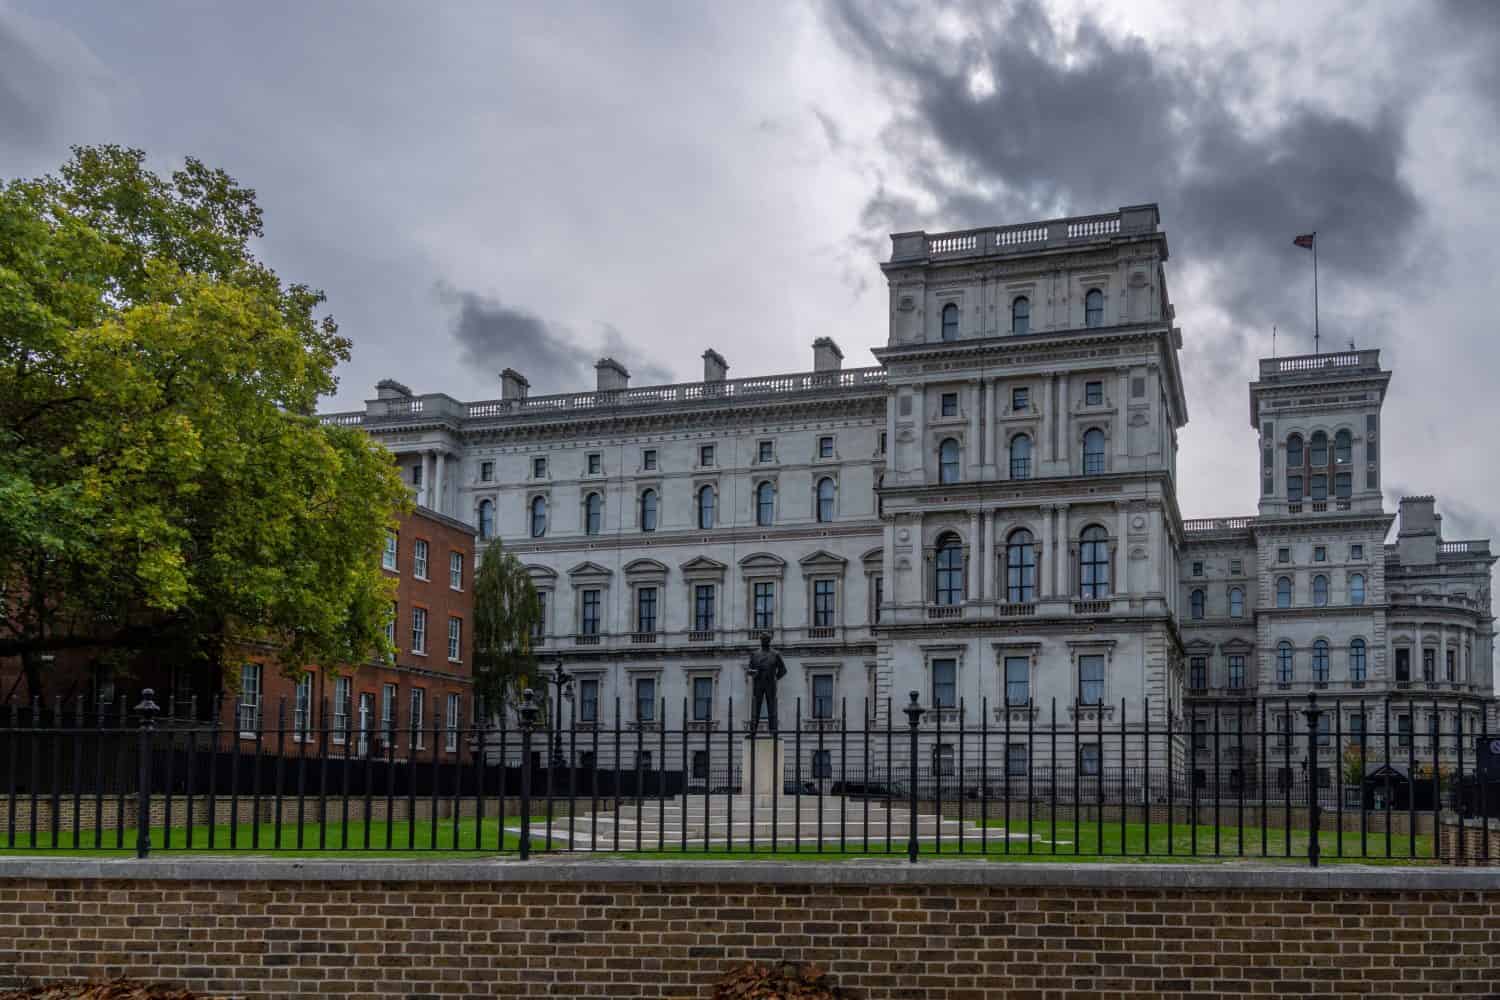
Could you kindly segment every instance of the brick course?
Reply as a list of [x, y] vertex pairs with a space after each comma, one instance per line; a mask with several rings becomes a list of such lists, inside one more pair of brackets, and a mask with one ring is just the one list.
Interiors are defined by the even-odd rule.
[[[827, 874], [747, 882], [744, 871], [714, 883], [653, 876], [670, 865], [640, 865], [640, 877], [589, 878], [589, 865], [533, 864], [525, 876], [462, 880], [414, 878], [418, 867], [395, 861], [391, 880], [315, 877], [304, 879], [223, 879], [204, 868], [205, 878], [0, 878], [0, 986], [21, 986], [52, 977], [130, 976], [180, 981], [199, 991], [243, 997], [313, 996], [704, 997], [724, 970], [747, 960], [815, 962], [860, 996], [961, 1000], [999, 995], [1171, 997], [1280, 994], [1493, 996], [1500, 977], [1500, 887], [1434, 891], [1425, 873], [1410, 873], [1413, 889], [1328, 888], [1303, 870], [1254, 890], [1254, 881], [1191, 871], [1164, 888], [1129, 888], [1120, 884], [1160, 882], [1142, 867], [1110, 866], [1098, 880], [1036, 873], [1033, 866], [932, 865], [920, 873], [890, 865], [870, 880], [852, 865], [780, 866]], [[1400, 885], [1400, 873], [1386, 873], [1386, 885]]]

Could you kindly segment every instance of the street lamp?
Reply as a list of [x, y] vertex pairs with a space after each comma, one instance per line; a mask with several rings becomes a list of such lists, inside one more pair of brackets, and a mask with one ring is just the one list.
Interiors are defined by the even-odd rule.
[[566, 766], [562, 744], [562, 709], [565, 692], [569, 690], [574, 678], [570, 675], [564, 672], [562, 661], [560, 657], [556, 662], [554, 669], [550, 674], [544, 675], [546, 682], [553, 686], [556, 709], [556, 723], [553, 729], [553, 746], [551, 767], [558, 768]]

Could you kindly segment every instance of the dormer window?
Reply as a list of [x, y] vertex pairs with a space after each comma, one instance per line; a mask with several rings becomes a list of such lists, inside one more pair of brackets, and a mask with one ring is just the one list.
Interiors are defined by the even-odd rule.
[[943, 307], [941, 315], [941, 339], [946, 342], [958, 340], [959, 309], [957, 305], [950, 303]]

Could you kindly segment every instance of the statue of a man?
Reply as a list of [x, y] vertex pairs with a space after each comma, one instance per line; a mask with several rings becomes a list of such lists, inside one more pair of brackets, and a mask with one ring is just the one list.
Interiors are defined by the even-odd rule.
[[753, 734], [758, 728], [762, 704], [765, 704], [770, 733], [778, 733], [776, 691], [777, 682], [788, 672], [781, 656], [770, 648], [770, 635], [763, 634], [760, 639], [760, 649], [752, 653], [746, 669], [752, 680], [752, 709], [749, 731]]

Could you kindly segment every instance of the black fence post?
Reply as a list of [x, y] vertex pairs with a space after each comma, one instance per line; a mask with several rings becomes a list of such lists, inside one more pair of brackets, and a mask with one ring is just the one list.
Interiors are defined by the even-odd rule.
[[909, 693], [910, 704], [903, 709], [909, 720], [910, 740], [910, 749], [908, 770], [909, 780], [908, 804], [909, 808], [909, 827], [908, 856], [911, 863], [918, 861], [918, 829], [917, 806], [918, 802], [917, 779], [917, 763], [919, 756], [919, 746], [918, 731], [920, 720], [925, 711], [918, 703], [919, 693], [914, 690]]
[[531, 740], [539, 712], [533, 691], [528, 688], [523, 691], [522, 702], [519, 710], [521, 725], [521, 827], [519, 843], [519, 855], [521, 860], [528, 860], [530, 851]]
[[1319, 719], [1323, 712], [1318, 706], [1316, 692], [1311, 690], [1308, 695], [1308, 707], [1304, 711], [1308, 728], [1308, 772], [1307, 788], [1309, 819], [1309, 836], [1308, 857], [1311, 867], [1318, 867], [1320, 858], [1320, 812], [1318, 770]]
[[154, 691], [150, 688], [142, 690], [141, 701], [134, 707], [140, 718], [138, 734], [139, 772], [138, 782], [137, 859], [146, 859], [150, 850], [150, 798], [152, 774], [151, 757], [152, 735], [155, 727], [154, 718], [159, 709], [153, 699]]

